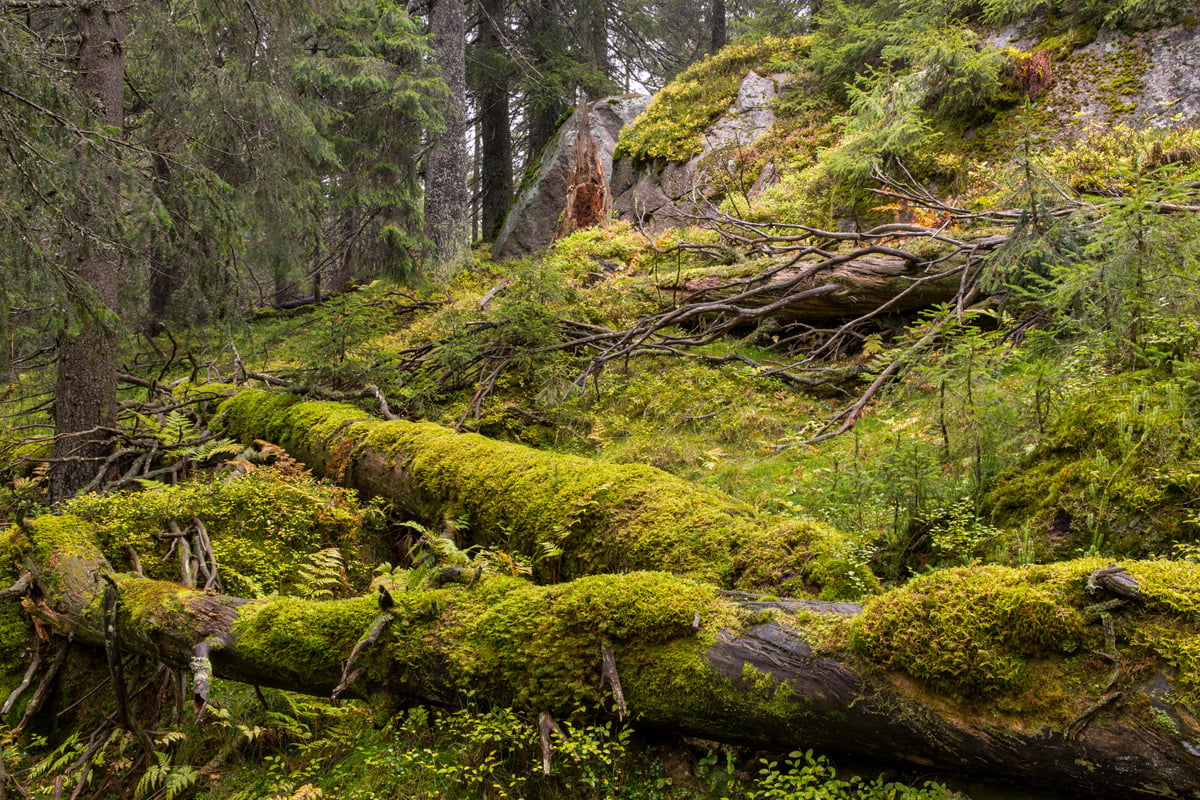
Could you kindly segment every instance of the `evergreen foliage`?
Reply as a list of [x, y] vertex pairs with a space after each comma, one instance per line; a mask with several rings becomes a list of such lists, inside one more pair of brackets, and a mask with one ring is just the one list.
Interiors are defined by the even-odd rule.
[[[1083, 685], [1064, 730], [1086, 719], [1113, 661], [1124, 689], [1171, 673], [1183, 708], [1200, 692], [1193, 592], [1200, 541], [1199, 223], [1200, 135], [1188, 128], [1143, 132], [1124, 126], [1078, 135], [1015, 81], [1026, 54], [994, 46], [978, 27], [1027, 21], [1063, 61], [1098, 29], [1132, 30], [1195, 14], [1187, 5], [1153, 0], [843, 0], [730, 4], [734, 30], [803, 33], [801, 38], [748, 38], [683, 71], [621, 140], [620, 153], [644, 161], [689, 159], [748, 71], [795, 73], [772, 134], [717, 168], [712, 205], [750, 220], [731, 235], [693, 229], [653, 235], [624, 223], [573, 234], [538, 260], [476, 266], [436, 289], [402, 290], [383, 280], [311, 310], [240, 323], [243, 310], [380, 276], [415, 282], [423, 239], [421, 157], [448, 95], [426, 66], [428, 45], [404, 5], [390, 0], [289, 1], [278, 5], [134, 4], [124, 130], [98, 123], [63, 70], [69, 42], [54, 14], [0, 12], [0, 388], [7, 415], [0, 422], [0, 572], [12, 583], [29, 561], [102, 554], [120, 570], [175, 581], [179, 542], [206, 530], [225, 588], [274, 609], [244, 631], [253, 646], [295, 655], [295, 675], [329, 653], [309, 618], [331, 626], [347, 651], [363, 633], [343, 624], [381, 612], [376, 586], [430, 620], [450, 619], [442, 600], [467, 595], [462, 619], [481, 624], [487, 646], [453, 654], [474, 684], [444, 709], [321, 701], [218, 682], [203, 720], [159, 714], [150, 755], [128, 730], [79, 735], [112, 700], [54, 709], [62, 726], [3, 733], [3, 766], [38, 795], [113, 788], [138, 797], [527, 797], [634, 798], [954, 797], [945, 787], [851, 777], [811, 751], [769, 756], [699, 743], [649, 744], [596, 706], [596, 630], [619, 639], [659, 636], [642, 619], [687, 633], [715, 585], [868, 600], [854, 621], [813, 623], [815, 656], [864, 658], [911, 695], [1020, 718], [1058, 702], [1043, 686]], [[654, 347], [583, 374], [598, 339], [687, 301], [692, 286], [754, 281], [795, 252], [736, 239], [819, 227], [819, 249], [843, 255], [838, 233], [876, 225], [931, 229], [949, 238], [994, 234], [1002, 221], [1009, 240], [981, 264], [980, 292], [961, 306], [882, 314], [831, 362], [800, 361], [836, 323], [762, 319], [694, 348], [689, 320]], [[46, 516], [41, 425], [45, 350], [94, 321], [123, 336], [118, 355], [129, 367], [119, 442], [154, 449], [146, 464], [188, 463], [183, 475], [242, 450], [209, 434], [184, 392], [150, 412], [136, 406], [168, 382], [219, 374], [358, 404], [332, 406], [248, 391], [228, 405], [243, 431], [267, 418], [294, 454], [266, 445], [274, 468], [243, 460], [171, 487], [129, 469], [141, 491], [82, 496]], [[693, 4], [530, 1], [500, 4], [497, 42], [469, 50], [473, 98], [500, 89], [517, 104], [512, 129], [551, 127], [579, 88], [606, 94], [633, 64], [647, 83], [662, 82], [694, 57], [710, 22]], [[343, 475], [368, 453], [346, 435], [371, 427], [372, 446], [414, 470], [405, 490], [439, 493], [449, 507], [412, 520], [312, 480], [296, 456]], [[1111, 562], [1132, 565], [1144, 596], [1135, 613], [1113, 623], [1083, 592], [1088, 573]], [[69, 265], [80, 235], [119, 249], [123, 295], [113, 309]], [[34, 632], [21, 606], [0, 604], [0, 685], [17, 686]], [[903, 367], [851, 432], [800, 448], [836, 408], [896, 364]], [[579, 701], [544, 776], [533, 707]], [[927, 209], [872, 192], [880, 175], [935, 192], [946, 206]], [[123, 193], [84, 230], [72, 230], [74, 212], [115, 173]], [[145, 686], [136, 714], [169, 692], [150, 659], [124, 659]], [[131, 342], [144, 317], [174, 328], [157, 359]], [[584, 576], [599, 564], [625, 566], [676, 569], [708, 585], [655, 574]], [[465, 569], [484, 585], [435, 595], [446, 567]], [[364, 409], [477, 431], [501, 442], [420, 422], [366, 423]], [[63, 696], [96, 676], [76, 648]], [[391, 634], [390, 653], [419, 652], [417, 627]], [[520, 657], [524, 630], [540, 629], [538, 671]], [[1158, 734], [1180, 737], [1179, 720], [1153, 705]], [[775, 610], [742, 613], [736, 624], [773, 625], [782, 615]], [[913, 247], [928, 266], [945, 253], [932, 238]], [[322, 604], [349, 596], [353, 614]], [[578, 586], [531, 586], [579, 575]], [[27, 694], [5, 720], [16, 725]]]

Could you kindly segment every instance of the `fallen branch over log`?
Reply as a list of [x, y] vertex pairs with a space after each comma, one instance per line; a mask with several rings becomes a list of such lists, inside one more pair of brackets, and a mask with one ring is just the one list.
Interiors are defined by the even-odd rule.
[[[782, 750], [807, 747], [982, 774], [1098, 797], [1192, 798], [1200, 794], [1200, 725], [1187, 709], [1195, 701], [1200, 677], [1178, 660], [1178, 649], [1198, 633], [1190, 599], [1200, 588], [1200, 565], [1165, 562], [1125, 564], [1146, 603], [1114, 623], [1125, 671], [1120, 696], [1101, 694], [1108, 663], [1091, 652], [1105, 637], [1087, 618], [1087, 580], [1102, 562], [1085, 560], [1016, 570], [988, 567], [938, 572], [873, 600], [867, 608], [813, 601], [783, 601], [766, 608], [720, 594], [711, 586], [660, 573], [593, 576], [554, 586], [537, 586], [512, 578], [489, 578], [470, 588], [392, 591], [394, 623], [356, 655], [362, 669], [348, 694], [435, 703], [456, 702], [475, 692], [494, 702], [559, 716], [604, 700], [605, 647], [610, 650], [632, 721], [640, 727]], [[104, 646], [96, 574], [106, 575], [120, 593], [117, 630], [123, 647], [183, 669], [198, 642], [209, 642], [216, 676], [327, 696], [340, 682], [348, 656], [380, 616], [375, 596], [324, 602], [275, 597], [251, 601], [110, 572], [81, 519], [38, 519], [29, 527], [35, 553], [65, 553], [64, 558], [41, 558], [36, 573], [46, 592], [24, 602], [35, 618], [80, 642]]]
[[265, 439], [278, 444], [320, 474], [369, 496], [386, 498], [396, 509], [437, 530], [446, 519], [469, 514], [471, 542], [493, 547], [537, 561], [538, 577], [570, 579], [581, 575], [660, 569], [729, 587], [798, 594], [817, 587], [830, 596], [856, 596], [876, 585], [866, 566], [854, 561], [845, 535], [815, 522], [761, 517], [744, 504], [646, 465], [617, 465], [495, 441], [476, 434], [459, 434], [434, 424], [378, 420], [351, 406], [321, 402], [304, 402], [293, 396], [260, 390], [243, 390], [222, 404], [219, 418], [229, 431], [244, 440]]

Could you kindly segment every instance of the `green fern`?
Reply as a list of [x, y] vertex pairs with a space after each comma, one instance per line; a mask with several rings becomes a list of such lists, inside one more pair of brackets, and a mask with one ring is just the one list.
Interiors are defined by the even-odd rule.
[[200, 772], [190, 765], [172, 765], [170, 753], [156, 751], [154, 755], [157, 763], [149, 767], [135, 787], [135, 800], [161, 796], [167, 800], [173, 800], [195, 784]]
[[45, 758], [33, 766], [29, 771], [30, 777], [35, 778], [60, 774], [76, 759], [83, 748], [83, 744], [80, 740], [80, 734], [75, 732]]
[[244, 454], [246, 448], [238, 442], [227, 438], [215, 438], [200, 443], [189, 449], [185, 454], [186, 458], [193, 463], [199, 463], [221, 455], [227, 455], [233, 457], [238, 457]]
[[295, 595], [307, 599], [332, 599], [338, 589], [345, 585], [343, 555], [338, 548], [327, 548], [309, 555], [306, 562], [300, 565], [297, 571], [297, 583]]

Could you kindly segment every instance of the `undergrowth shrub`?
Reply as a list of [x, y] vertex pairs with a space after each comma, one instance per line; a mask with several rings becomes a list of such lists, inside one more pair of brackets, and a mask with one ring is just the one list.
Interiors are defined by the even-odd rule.
[[740, 797], [750, 800], [951, 800], [962, 799], [962, 795], [932, 781], [924, 781], [917, 785], [887, 780], [881, 776], [872, 780], [856, 775], [844, 778], [839, 776], [837, 770], [829, 759], [810, 750], [790, 752], [783, 762], [765, 760], [753, 787]]

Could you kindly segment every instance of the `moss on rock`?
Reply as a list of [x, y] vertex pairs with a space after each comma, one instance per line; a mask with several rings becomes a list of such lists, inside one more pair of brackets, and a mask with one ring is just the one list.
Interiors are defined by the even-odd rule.
[[768, 37], [760, 42], [734, 45], [688, 68], [656, 95], [647, 109], [632, 125], [622, 129], [613, 158], [660, 159], [684, 162], [702, 150], [701, 134], [726, 111], [737, 96], [741, 83], [751, 69], [771, 69], [772, 62], [792, 62], [808, 49], [808, 37], [788, 38]]

